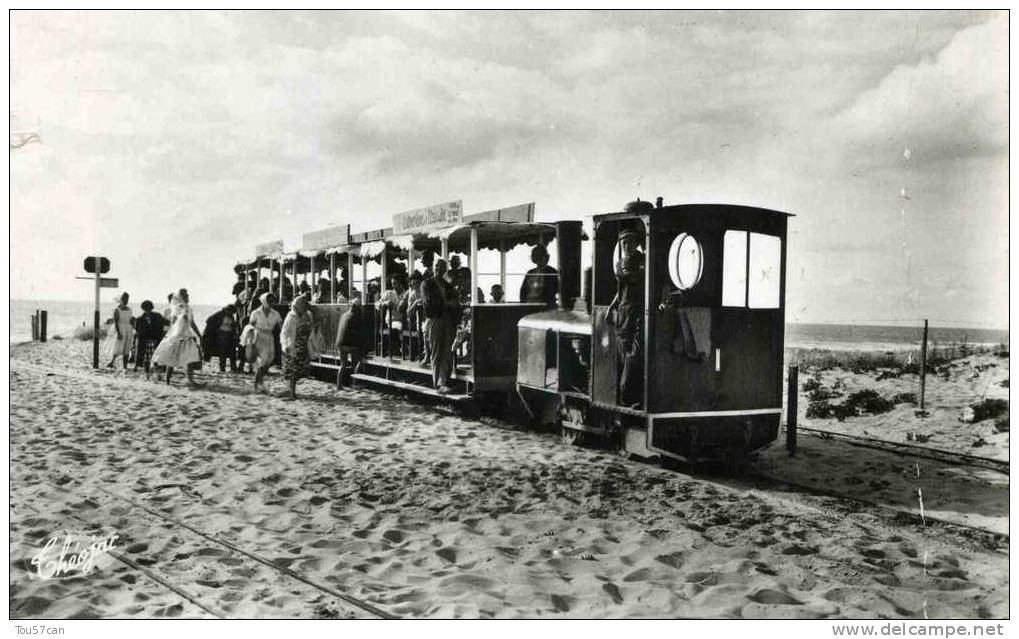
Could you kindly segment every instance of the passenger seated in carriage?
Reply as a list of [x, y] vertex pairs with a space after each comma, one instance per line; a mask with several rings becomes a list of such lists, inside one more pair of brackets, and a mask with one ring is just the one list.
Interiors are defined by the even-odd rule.
[[549, 255], [545, 246], [538, 244], [531, 252], [531, 260], [536, 266], [527, 272], [520, 289], [520, 301], [527, 303], [542, 303], [549, 307], [555, 306], [558, 289], [558, 272], [555, 268], [548, 265]]
[[502, 303], [505, 301], [504, 296], [505, 296], [503, 287], [499, 284], [493, 284], [490, 290], [491, 303]]
[[331, 302], [330, 293], [333, 283], [329, 278], [322, 277], [318, 280], [317, 289], [311, 301], [316, 304], [326, 304]]

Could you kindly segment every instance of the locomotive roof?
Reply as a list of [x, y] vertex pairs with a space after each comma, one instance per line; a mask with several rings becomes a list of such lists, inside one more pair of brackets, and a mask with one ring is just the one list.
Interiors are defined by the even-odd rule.
[[626, 212], [618, 212], [594, 215], [594, 220], [599, 221], [620, 218], [630, 218], [641, 215], [646, 215], [653, 219], [682, 213], [710, 215], [725, 215], [750, 221], [757, 219], [769, 219], [794, 217], [794, 214], [758, 207], [713, 203], [709, 204], [701, 203], [683, 204], [665, 206], [644, 211]]

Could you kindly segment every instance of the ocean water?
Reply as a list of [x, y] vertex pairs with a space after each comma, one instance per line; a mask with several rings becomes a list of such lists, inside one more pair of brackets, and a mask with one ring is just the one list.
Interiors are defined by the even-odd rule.
[[[922, 338], [922, 325], [910, 326], [848, 325], [832, 324], [786, 324], [786, 347], [823, 348], [838, 350], [856, 349], [867, 350], [897, 350], [919, 346]], [[77, 326], [92, 324], [93, 303], [72, 301], [10, 300], [10, 343], [29, 341], [31, 337], [30, 317], [36, 309], [48, 310], [48, 337], [59, 335], [68, 339]], [[931, 343], [1008, 344], [1008, 330], [962, 328], [945, 328], [932, 325], [928, 331]], [[193, 305], [197, 324], [201, 328], [206, 318], [221, 307], [212, 305]], [[114, 305], [110, 301], [101, 308], [101, 322], [111, 318]], [[140, 314], [139, 301], [132, 300], [131, 306], [136, 315]], [[156, 312], [162, 312], [164, 304], [156, 304]]]
[[[9, 304], [10, 320], [10, 343], [17, 343], [31, 340], [31, 318], [36, 309], [47, 311], [47, 334], [49, 340], [58, 335], [66, 339], [71, 338], [73, 331], [82, 325], [91, 326], [93, 322], [94, 302], [39, 300], [17, 300], [12, 299]], [[201, 329], [206, 318], [223, 307], [210, 305], [192, 305], [197, 324]], [[100, 321], [104, 322], [112, 317], [114, 306], [112, 300], [100, 304]], [[142, 300], [133, 300], [129, 303], [135, 316], [141, 314], [140, 304]], [[165, 297], [162, 304], [154, 302], [156, 312], [161, 312], [166, 305]]]
[[[923, 330], [922, 322], [914, 326], [819, 324], [786, 324], [785, 347], [814, 348], [841, 350], [894, 351], [921, 346]], [[996, 329], [940, 327], [930, 324], [928, 331], [928, 345], [943, 344], [996, 345], [1009, 343], [1009, 331]]]

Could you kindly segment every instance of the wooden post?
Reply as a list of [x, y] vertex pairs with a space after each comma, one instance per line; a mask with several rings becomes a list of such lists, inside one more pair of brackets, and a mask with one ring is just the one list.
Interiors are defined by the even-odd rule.
[[39, 337], [39, 329], [38, 322], [39, 318], [37, 309], [30, 317], [31, 325], [31, 338], [33, 342], [38, 341]]
[[469, 263], [471, 278], [470, 303], [473, 305], [479, 303], [479, 299], [477, 294], [478, 286], [478, 277], [479, 277], [477, 265], [478, 257], [478, 231], [477, 227], [472, 225], [470, 232], [470, 250]]
[[500, 254], [500, 285], [503, 290], [504, 300], [506, 300], [506, 258], [505, 241], [501, 239], [499, 248]]
[[348, 289], [345, 293], [348, 301], [352, 300], [353, 296], [354, 260], [354, 256], [352, 251], [348, 251], [347, 256], [348, 265], [347, 272], [347, 279]]
[[928, 320], [924, 319], [924, 325], [921, 352], [920, 375], [920, 411], [924, 410], [925, 406], [925, 380], [928, 337]]
[[408, 250], [408, 278], [415, 270], [416, 252], [412, 243]]
[[448, 238], [444, 237], [441, 240], [441, 257], [446, 260], [448, 260], [448, 255], [449, 251], [448, 246]]
[[40, 342], [47, 342], [47, 326], [48, 314], [46, 310], [40, 310], [39, 313], [39, 322]]
[[97, 255], [94, 259], [96, 265], [95, 282], [95, 298], [94, 321], [93, 352], [93, 369], [99, 369], [99, 340], [100, 318], [100, 278], [99, 267], [100, 259]]
[[797, 432], [796, 434], [798, 411], [798, 366], [792, 365], [788, 367], [787, 415], [786, 436], [786, 446], [789, 456], [794, 456], [797, 448]]
[[336, 278], [335, 253], [330, 253], [329, 278], [329, 298], [328, 303], [333, 304], [335, 301], [335, 280]]
[[384, 244], [382, 251], [380, 254], [381, 269], [380, 284], [380, 293], [383, 291], [388, 289], [388, 270], [387, 266], [388, 258], [388, 244]]
[[367, 293], [368, 291], [367, 265], [369, 260], [366, 255], [361, 254], [361, 261], [362, 281], [361, 300], [362, 304], [365, 308], [368, 303]]
[[316, 280], [315, 257], [314, 255], [310, 257], [310, 274], [311, 280], [310, 284], [312, 291], [313, 297], [314, 295]]

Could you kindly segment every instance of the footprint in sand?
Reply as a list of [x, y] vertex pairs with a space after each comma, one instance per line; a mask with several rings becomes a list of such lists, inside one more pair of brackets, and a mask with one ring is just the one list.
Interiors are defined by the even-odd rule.
[[647, 581], [651, 576], [651, 570], [647, 568], [641, 568], [626, 575], [622, 580], [625, 582]]
[[571, 597], [556, 595], [551, 595], [550, 598], [554, 609], [558, 612], [569, 612], [572, 601]]
[[662, 563], [670, 567], [678, 569], [682, 567], [685, 558], [683, 552], [675, 552], [665, 555], [660, 555], [655, 558], [658, 562]]
[[769, 605], [803, 605], [803, 602], [799, 601], [788, 593], [772, 589], [765, 588], [757, 591], [747, 596], [748, 599], [757, 603]]
[[406, 537], [405, 533], [403, 531], [396, 529], [386, 531], [382, 536], [384, 539], [393, 543], [396, 544], [403, 542]]
[[790, 555], [803, 556], [817, 554], [818, 551], [816, 547], [798, 544], [783, 544], [783, 545], [780, 551], [782, 555]]
[[442, 559], [448, 562], [455, 564], [457, 559], [457, 550], [453, 548], [449, 547], [445, 547], [436, 551], [436, 555]]
[[602, 584], [602, 590], [610, 596], [614, 603], [618, 605], [623, 603], [623, 598], [618, 586], [610, 582]]

